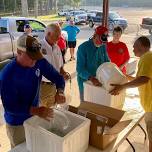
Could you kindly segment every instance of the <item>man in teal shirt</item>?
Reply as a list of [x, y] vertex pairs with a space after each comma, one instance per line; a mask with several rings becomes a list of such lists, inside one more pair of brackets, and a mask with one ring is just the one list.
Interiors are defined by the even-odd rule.
[[94, 34], [93, 34], [92, 38], [82, 44], [78, 47], [77, 56], [77, 64], [76, 68], [77, 72], [77, 79], [79, 88], [80, 96], [80, 100], [83, 101], [84, 99], [84, 93], [83, 82], [90, 80], [95, 86], [99, 86], [103, 85], [96, 79], [96, 71], [97, 69], [102, 63], [110, 61], [107, 54], [106, 47], [107, 37], [108, 33], [108, 29], [102, 26], [98, 26], [95, 30]]

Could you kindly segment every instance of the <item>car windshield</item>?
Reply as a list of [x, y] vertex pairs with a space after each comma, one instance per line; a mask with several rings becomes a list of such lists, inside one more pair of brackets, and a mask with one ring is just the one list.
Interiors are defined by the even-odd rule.
[[109, 17], [113, 19], [116, 18], [120, 18], [120, 15], [116, 13], [111, 13], [110, 12]]

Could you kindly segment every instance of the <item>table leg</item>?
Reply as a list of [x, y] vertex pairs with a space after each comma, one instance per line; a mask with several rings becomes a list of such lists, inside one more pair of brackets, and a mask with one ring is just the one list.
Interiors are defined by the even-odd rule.
[[133, 152], [135, 152], [135, 149], [131, 142], [130, 142], [128, 138], [126, 138], [126, 140], [129, 144], [133, 150]]

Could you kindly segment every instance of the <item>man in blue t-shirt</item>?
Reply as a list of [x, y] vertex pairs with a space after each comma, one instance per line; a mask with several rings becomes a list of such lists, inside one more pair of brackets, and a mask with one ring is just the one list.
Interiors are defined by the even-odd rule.
[[68, 47], [70, 48], [70, 52], [71, 56], [70, 61], [75, 60], [74, 55], [74, 53], [76, 45], [76, 38], [77, 34], [81, 31], [80, 30], [77, 26], [74, 25], [74, 21], [72, 20], [70, 20], [70, 24], [64, 28], [62, 29], [65, 30], [68, 34]]
[[77, 78], [79, 89], [80, 96], [80, 100], [83, 101], [84, 99], [84, 93], [83, 82], [89, 80], [96, 86], [101, 86], [101, 84], [96, 78], [96, 71], [99, 66], [103, 63], [105, 62], [109, 62], [109, 60], [106, 49], [106, 45], [108, 32], [107, 28], [106, 28], [102, 26], [98, 26], [95, 30], [94, 34], [93, 34], [92, 38], [87, 41], [83, 43], [78, 47], [77, 56], [77, 63], [76, 67], [77, 73]]
[[16, 59], [15, 59], [5, 66], [0, 75], [1, 81], [1, 97], [5, 113], [4, 114], [5, 119], [8, 138], [10, 139], [11, 146], [12, 148], [21, 143], [25, 140], [25, 135], [23, 125], [24, 121], [34, 115], [36, 115], [42, 118], [47, 119], [53, 116], [53, 109], [44, 107], [39, 107], [39, 93], [40, 83], [43, 75], [49, 80], [56, 85], [57, 91], [55, 97], [56, 103], [64, 103], [65, 101], [64, 91], [65, 83], [63, 78], [46, 59], [43, 58], [40, 49], [40, 45], [38, 41], [34, 37], [27, 35], [22, 35], [17, 42], [17, 55]]

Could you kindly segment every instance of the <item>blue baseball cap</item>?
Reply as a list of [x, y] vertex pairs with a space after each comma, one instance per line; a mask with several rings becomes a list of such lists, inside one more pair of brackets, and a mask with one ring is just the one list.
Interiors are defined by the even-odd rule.
[[24, 28], [30, 28], [32, 27], [28, 24], [26, 24], [25, 23]]

